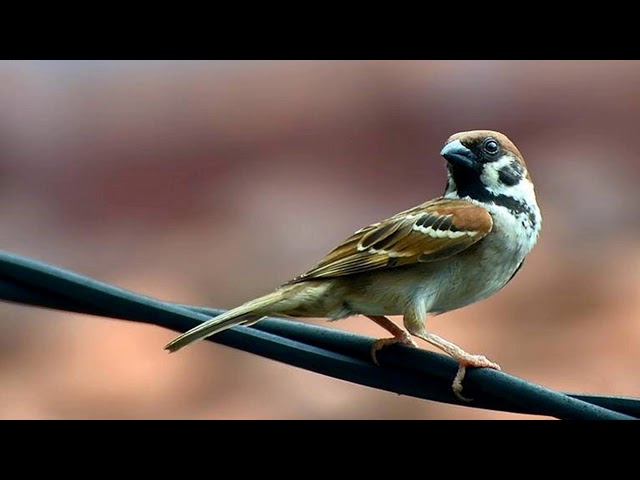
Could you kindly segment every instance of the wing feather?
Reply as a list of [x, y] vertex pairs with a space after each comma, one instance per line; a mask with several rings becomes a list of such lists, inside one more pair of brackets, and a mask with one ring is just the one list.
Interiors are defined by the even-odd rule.
[[335, 277], [356, 274], [383, 268], [390, 268], [424, 262], [430, 262], [443, 259], [462, 252], [485, 237], [491, 230], [493, 226], [492, 218], [488, 211], [481, 206], [466, 200], [448, 199], [441, 197], [395, 215], [387, 220], [370, 225], [357, 231], [325, 256], [315, 267], [290, 282], [295, 283], [311, 279]]

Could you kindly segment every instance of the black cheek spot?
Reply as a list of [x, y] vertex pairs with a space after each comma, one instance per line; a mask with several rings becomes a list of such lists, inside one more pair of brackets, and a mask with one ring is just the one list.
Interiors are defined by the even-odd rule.
[[517, 168], [513, 165], [509, 165], [502, 168], [499, 172], [499, 179], [501, 183], [507, 186], [514, 186], [518, 184], [522, 179], [522, 174], [521, 170]]

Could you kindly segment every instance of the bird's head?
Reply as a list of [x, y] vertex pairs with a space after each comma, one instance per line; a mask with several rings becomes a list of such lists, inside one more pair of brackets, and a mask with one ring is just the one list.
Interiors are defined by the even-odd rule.
[[474, 197], [478, 190], [485, 190], [496, 195], [503, 194], [513, 196], [514, 191], [519, 189], [523, 183], [531, 183], [523, 156], [512, 142], [502, 133], [486, 130], [472, 131], [457, 133], [449, 137], [440, 153], [447, 161], [450, 183], [447, 187], [447, 191], [454, 190], [462, 197], [467, 196]]
[[503, 133], [487, 130], [476, 130], [457, 133], [448, 138], [441, 152], [447, 163], [448, 179], [444, 196], [451, 198], [468, 198], [486, 205], [498, 205], [509, 209], [514, 213], [531, 212], [530, 219], [534, 223], [538, 208], [533, 184], [522, 155], [515, 145]]

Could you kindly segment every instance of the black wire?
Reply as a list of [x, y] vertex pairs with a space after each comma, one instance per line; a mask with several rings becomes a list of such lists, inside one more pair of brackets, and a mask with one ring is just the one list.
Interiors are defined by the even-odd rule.
[[[209, 340], [322, 374], [376, 388], [420, 398], [458, 405], [520, 413], [544, 415], [565, 419], [632, 419], [640, 417], [640, 400], [632, 398], [567, 394], [557, 392], [498, 371], [486, 369], [470, 369], [465, 380], [464, 394], [475, 398], [471, 404], [462, 403], [452, 394], [451, 383], [457, 369], [456, 362], [449, 357], [424, 350], [395, 346], [382, 350], [379, 355], [381, 368], [372, 364], [369, 355], [372, 339], [329, 328], [278, 319], [266, 319], [251, 327], [237, 327], [213, 336]], [[56, 267], [0, 250], [0, 299], [23, 304], [96, 315], [152, 324], [183, 332], [221, 312], [215, 309], [165, 302], [138, 294]]]

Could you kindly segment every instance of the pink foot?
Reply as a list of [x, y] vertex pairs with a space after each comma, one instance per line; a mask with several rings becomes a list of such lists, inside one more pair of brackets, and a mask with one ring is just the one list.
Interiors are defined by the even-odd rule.
[[404, 333], [396, 337], [379, 339], [374, 342], [371, 348], [371, 357], [373, 361], [376, 365], [380, 366], [380, 365], [377, 359], [377, 352], [386, 346], [396, 344], [401, 344], [411, 346], [418, 348], [418, 346], [408, 333]]
[[465, 397], [461, 394], [463, 387], [462, 382], [465, 376], [467, 367], [484, 368], [489, 368], [501, 371], [501, 367], [497, 364], [492, 362], [482, 355], [475, 355], [467, 354], [456, 359], [460, 362], [458, 370], [453, 382], [452, 387], [454, 393], [457, 398], [464, 402], [470, 402], [474, 399]]

